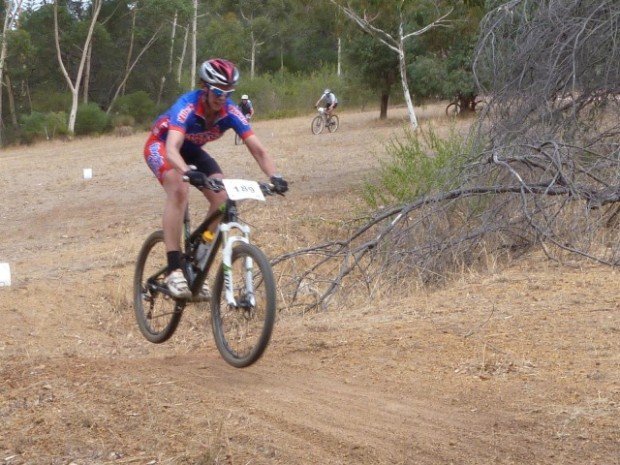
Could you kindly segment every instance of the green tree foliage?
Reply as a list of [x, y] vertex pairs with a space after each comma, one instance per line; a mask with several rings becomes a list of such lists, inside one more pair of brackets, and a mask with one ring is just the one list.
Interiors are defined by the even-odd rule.
[[[362, 106], [401, 97], [397, 57], [379, 43], [374, 43], [326, 0], [199, 0], [197, 49], [199, 62], [212, 56], [223, 56], [236, 62], [241, 69], [242, 85], [247, 85], [254, 97], [254, 102], [266, 110], [263, 115], [293, 113], [310, 109], [323, 87], [336, 89], [343, 106], [349, 104]], [[156, 101], [161, 106], [171, 104], [180, 93], [194, 86], [188, 82], [191, 44], [183, 42], [192, 14], [192, 0], [105, 0], [94, 32], [88, 84], [88, 100], [107, 110], [118, 88], [120, 97], [145, 91], [149, 104]], [[22, 13], [17, 28], [8, 35], [9, 45], [5, 70], [9, 78], [17, 112], [28, 116], [30, 112], [69, 111], [71, 103], [66, 101], [67, 85], [59, 69], [54, 45], [52, 4], [33, 3]], [[477, 21], [487, 5], [481, 0], [439, 0], [444, 7], [456, 7], [451, 28], [434, 30], [407, 43], [411, 91], [415, 97], [444, 97], [470, 84], [469, 71], [471, 46], [477, 34]], [[91, 13], [89, 3], [60, 1], [59, 18], [61, 50], [70, 75], [75, 75]], [[351, 4], [364, 10], [374, 18], [373, 24], [395, 34], [394, 12], [401, 0], [352, 0]], [[403, 3], [407, 28], [422, 25], [437, 13], [429, 0], [411, 0]], [[258, 44], [255, 59], [256, 83], [250, 83], [250, 33], [253, 27]], [[335, 76], [340, 39], [342, 75]], [[142, 52], [123, 87], [126, 70]], [[269, 86], [283, 86], [287, 93], [271, 90]], [[182, 72], [182, 82], [176, 82], [179, 64]], [[292, 90], [295, 85], [303, 86], [303, 93]], [[184, 62], [180, 63], [184, 44], [186, 48]], [[111, 111], [119, 115], [118, 106]], [[3, 89], [5, 102], [8, 88]], [[134, 115], [137, 122], [144, 116]]]
[[128, 115], [132, 117], [137, 124], [147, 124], [155, 118], [157, 111], [155, 102], [151, 100], [148, 94], [144, 91], [139, 91], [120, 97], [117, 101], [114, 108], [117, 114]]

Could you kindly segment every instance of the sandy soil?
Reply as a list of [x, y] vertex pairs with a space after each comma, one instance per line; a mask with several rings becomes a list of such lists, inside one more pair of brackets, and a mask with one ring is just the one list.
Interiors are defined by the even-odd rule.
[[[133, 318], [131, 287], [134, 261], [143, 239], [159, 225], [164, 194], [140, 158], [145, 133], [121, 138], [107, 136], [0, 151], [1, 224], [0, 261], [11, 264], [13, 285], [0, 290], [0, 464], [239, 464], [486, 464], [620, 464], [620, 272], [588, 263], [564, 267], [538, 256], [522, 257], [507, 268], [467, 274], [444, 288], [411, 292], [393, 289], [388, 297], [369, 302], [364, 296], [352, 297], [351, 304], [318, 313], [281, 312], [270, 347], [258, 364], [240, 371], [225, 364], [214, 347], [206, 310], [190, 307], [171, 341], [153, 346], [141, 337]], [[312, 225], [345, 219], [361, 206], [354, 187], [368, 177], [384, 156], [383, 143], [402, 130], [403, 109], [394, 109], [388, 121], [377, 121], [375, 112], [342, 112], [339, 132], [312, 136], [308, 117], [255, 123], [257, 132], [276, 157], [281, 170], [292, 183], [291, 193], [249, 211], [257, 240], [270, 256], [310, 243], [317, 237]], [[261, 178], [258, 168], [242, 146], [234, 146], [232, 133], [209, 147], [230, 177]], [[420, 118], [446, 127], [439, 106], [422, 109]], [[93, 168], [93, 180], [82, 179], [82, 168]], [[194, 214], [200, 215], [199, 197], [193, 196]]]

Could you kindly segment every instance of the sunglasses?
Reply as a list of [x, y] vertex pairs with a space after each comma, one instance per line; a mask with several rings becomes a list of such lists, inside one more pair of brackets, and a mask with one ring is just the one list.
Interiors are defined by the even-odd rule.
[[233, 93], [235, 91], [234, 89], [226, 91], [214, 86], [209, 86], [209, 88], [216, 97], [220, 97], [224, 96], [226, 97]]

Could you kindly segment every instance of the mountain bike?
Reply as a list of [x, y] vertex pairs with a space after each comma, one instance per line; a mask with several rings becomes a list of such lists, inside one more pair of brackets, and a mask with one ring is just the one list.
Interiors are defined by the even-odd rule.
[[317, 108], [319, 114], [312, 119], [311, 128], [313, 134], [317, 135], [321, 133], [326, 126], [331, 134], [338, 129], [339, 125], [339, 119], [337, 115], [333, 114], [328, 114], [323, 107]]
[[[140, 331], [147, 340], [154, 343], [163, 343], [173, 335], [188, 304], [206, 300], [199, 294], [213, 266], [218, 263], [211, 289], [210, 303], [212, 328], [216, 345], [224, 360], [232, 366], [240, 368], [249, 366], [260, 358], [269, 343], [275, 321], [276, 303], [275, 281], [269, 260], [261, 250], [250, 242], [250, 227], [238, 217], [237, 201], [249, 199], [264, 201], [266, 195], [274, 195], [273, 185], [244, 180], [207, 178], [210, 184], [205, 187], [215, 191], [225, 189], [229, 198], [221, 208], [207, 217], [194, 231], [190, 232], [189, 205], [185, 212], [183, 228], [183, 269], [193, 296], [189, 299], [177, 299], [172, 296], [164, 281], [167, 271], [167, 259], [163, 231], [156, 231], [147, 237], [139, 253], [134, 273], [134, 311]], [[215, 231], [211, 244], [207, 247], [204, 239], [209, 231]]]
[[465, 95], [459, 92], [447, 106], [445, 112], [446, 116], [453, 117], [459, 115], [462, 111], [467, 110], [474, 112], [479, 112], [482, 110], [486, 103], [483, 97], [479, 96]]

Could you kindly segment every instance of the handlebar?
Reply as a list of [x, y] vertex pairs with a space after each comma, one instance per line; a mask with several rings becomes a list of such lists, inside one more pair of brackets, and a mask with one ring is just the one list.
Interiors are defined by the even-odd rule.
[[[224, 185], [221, 179], [206, 176], [203, 172], [197, 171], [195, 166], [189, 165], [189, 169], [183, 176], [183, 181], [188, 182], [196, 187], [205, 188], [214, 192], [219, 192], [225, 189]], [[277, 193], [281, 195], [285, 195], [275, 191], [274, 183], [262, 182], [258, 182], [260, 189], [264, 195], [274, 195]]]

